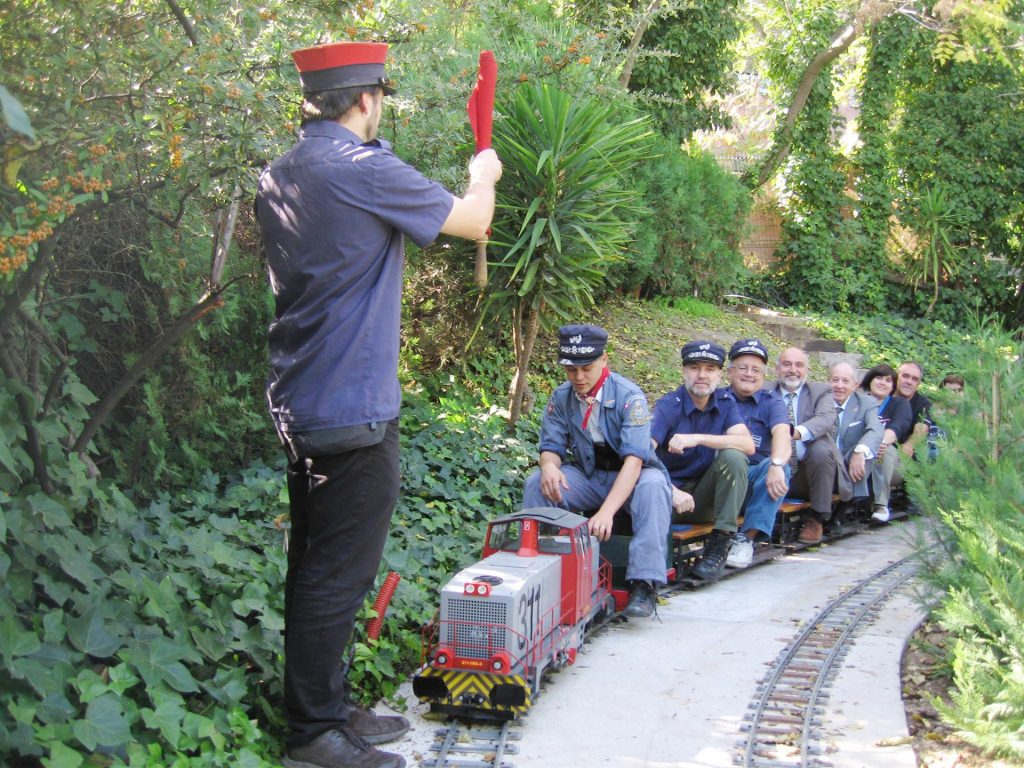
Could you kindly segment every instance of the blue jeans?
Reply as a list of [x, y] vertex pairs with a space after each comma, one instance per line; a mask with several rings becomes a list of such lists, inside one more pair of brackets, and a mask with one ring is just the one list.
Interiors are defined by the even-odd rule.
[[[757, 530], [770, 537], [779, 508], [786, 494], [777, 499], [772, 499], [766, 487], [766, 480], [767, 474], [772, 465], [769, 457], [756, 464], [750, 465], [748, 471], [748, 486], [747, 497], [744, 508], [744, 521], [740, 531]], [[782, 466], [788, 484], [790, 477], [790, 466]]]
[[[631, 516], [633, 535], [630, 543], [626, 579], [631, 580], [646, 580], [660, 585], [666, 582], [666, 563], [671, 510], [671, 492], [664, 474], [660, 469], [644, 468], [631, 495], [622, 509]], [[558, 507], [581, 514], [596, 512], [604, 501], [618, 475], [617, 471], [598, 470], [589, 478], [575, 465], [563, 464], [561, 469], [570, 488], [562, 490], [562, 504], [556, 505], [544, 497], [540, 489], [540, 470], [530, 475], [524, 489], [523, 508], [546, 507]]]

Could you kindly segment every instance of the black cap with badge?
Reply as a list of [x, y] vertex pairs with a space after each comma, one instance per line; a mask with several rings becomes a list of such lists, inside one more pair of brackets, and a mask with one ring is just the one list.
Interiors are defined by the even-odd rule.
[[738, 357], [745, 355], [753, 355], [759, 357], [767, 365], [769, 357], [768, 352], [763, 343], [757, 339], [745, 339], [736, 341], [729, 350], [729, 360], [734, 360]]
[[689, 342], [681, 348], [681, 356], [683, 364], [707, 362], [723, 367], [725, 360], [725, 350], [719, 345], [711, 341], [703, 340]]
[[601, 357], [604, 353], [608, 337], [607, 332], [599, 326], [582, 324], [576, 324], [559, 327], [559, 357], [558, 364], [565, 366], [580, 366], [587, 365]]

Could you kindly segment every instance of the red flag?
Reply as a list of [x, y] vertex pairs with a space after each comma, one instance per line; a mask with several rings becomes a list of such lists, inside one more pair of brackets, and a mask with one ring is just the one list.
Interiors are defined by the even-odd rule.
[[493, 52], [488, 50], [480, 52], [478, 78], [467, 105], [470, 124], [476, 140], [476, 153], [491, 147], [493, 116], [493, 111], [497, 74], [497, 63]]

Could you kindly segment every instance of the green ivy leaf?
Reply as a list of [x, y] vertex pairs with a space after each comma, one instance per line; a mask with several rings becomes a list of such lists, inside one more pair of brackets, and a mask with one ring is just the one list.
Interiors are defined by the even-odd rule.
[[32, 509], [40, 515], [48, 528], [57, 530], [67, 527], [72, 527], [72, 522], [65, 507], [53, 498], [40, 492], [30, 495], [27, 500]]
[[198, 691], [198, 684], [180, 660], [190, 654], [190, 649], [182, 642], [173, 642], [165, 638], [159, 637], [150, 642], [135, 641], [129, 648], [121, 652], [121, 656], [132, 663], [149, 687], [154, 687], [162, 683], [169, 685], [176, 690], [184, 693]]
[[89, 608], [78, 617], [68, 619], [67, 623], [69, 640], [75, 648], [91, 656], [100, 658], [112, 657], [125, 642], [110, 630], [111, 625], [106, 622], [101, 600], [95, 600]]
[[159, 700], [155, 709], [144, 708], [140, 710], [144, 722], [148, 728], [159, 729], [171, 747], [178, 748], [181, 735], [181, 727], [186, 711], [180, 696], [175, 697], [165, 694], [156, 696]]
[[8, 670], [12, 677], [27, 681], [41, 698], [51, 694], [60, 694], [64, 689], [65, 679], [71, 668], [67, 665], [59, 665], [55, 667], [39, 659], [26, 657], [20, 657], [10, 662]]
[[78, 768], [83, 764], [84, 759], [78, 752], [59, 742], [53, 742], [50, 747], [50, 756], [42, 760], [43, 765], [47, 768]]
[[130, 728], [117, 696], [113, 694], [106, 694], [92, 701], [86, 708], [85, 719], [75, 722], [72, 728], [74, 735], [90, 752], [101, 745], [109, 747], [121, 746], [132, 738]]
[[173, 582], [166, 576], [157, 583], [143, 577], [143, 593], [146, 599], [144, 610], [147, 615], [164, 619], [170, 626], [184, 624], [181, 608], [181, 599]]
[[0, 653], [8, 662], [14, 658], [31, 654], [37, 651], [41, 645], [39, 639], [33, 632], [23, 629], [17, 621], [11, 616], [5, 616], [0, 622]]

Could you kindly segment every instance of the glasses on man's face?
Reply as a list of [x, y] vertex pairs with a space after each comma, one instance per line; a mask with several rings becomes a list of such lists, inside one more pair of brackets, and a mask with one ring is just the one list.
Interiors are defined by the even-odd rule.
[[747, 365], [739, 365], [735, 366], [731, 366], [733, 369], [742, 374], [751, 373], [757, 375], [763, 374], [765, 371], [764, 367]]

